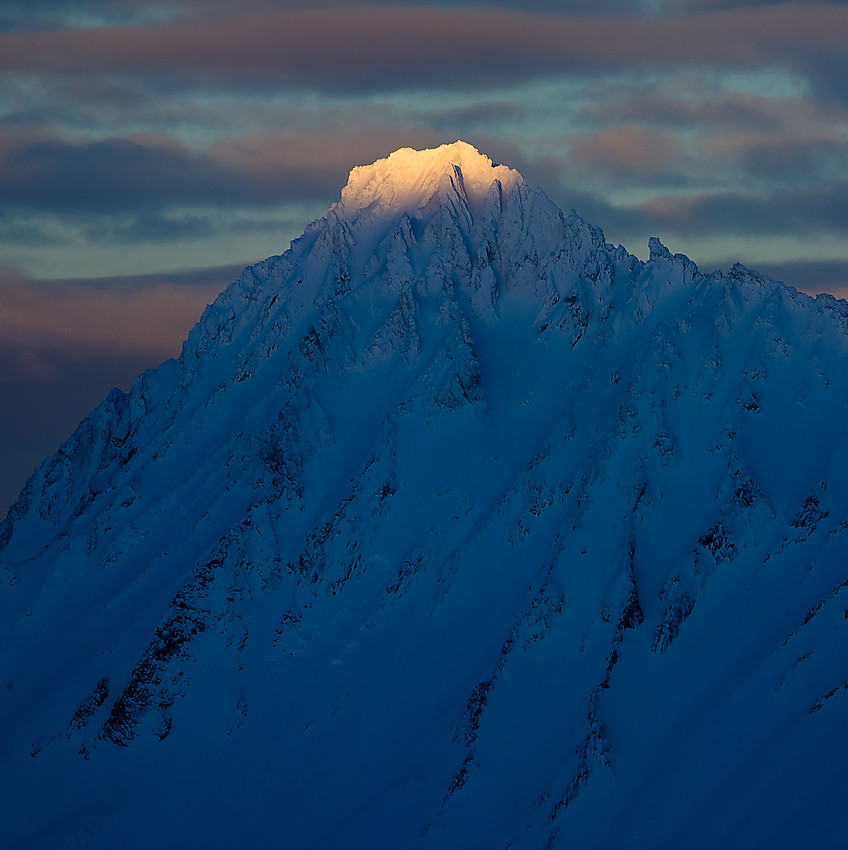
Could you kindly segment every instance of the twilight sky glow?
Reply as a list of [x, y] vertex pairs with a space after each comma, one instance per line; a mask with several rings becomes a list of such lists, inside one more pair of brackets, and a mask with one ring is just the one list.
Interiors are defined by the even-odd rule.
[[278, 253], [336, 198], [352, 166], [373, 161], [402, 146], [429, 147], [462, 138], [543, 188], [565, 210], [573, 209], [642, 258], [648, 237], [657, 234], [672, 251], [686, 253], [705, 271], [740, 261], [807, 291], [848, 295], [848, 1], [610, 0], [505, 0], [476, 3], [229, 0], [6, 0], [0, 8], [0, 393], [0, 516], [32, 470], [116, 384], [126, 390], [137, 372], [179, 352], [179, 344], [206, 304], [246, 265]]

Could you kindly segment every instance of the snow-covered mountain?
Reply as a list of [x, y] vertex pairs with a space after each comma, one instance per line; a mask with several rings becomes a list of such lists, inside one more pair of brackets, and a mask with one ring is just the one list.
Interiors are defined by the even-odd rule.
[[352, 173], [339, 201], [282, 255], [250, 267], [208, 308], [175, 360], [139, 377], [128, 395], [115, 390], [34, 474], [0, 529], [0, 817], [6, 847], [567, 848], [797, 848], [844, 842], [848, 733], [848, 304], [823, 295], [813, 299], [741, 267], [708, 276], [652, 239], [647, 263], [607, 243], [599, 230], [560, 209], [519, 175], [460, 142], [429, 151], [402, 150]]

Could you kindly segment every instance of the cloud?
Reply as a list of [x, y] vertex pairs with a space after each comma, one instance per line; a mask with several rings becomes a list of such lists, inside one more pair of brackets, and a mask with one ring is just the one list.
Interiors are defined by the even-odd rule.
[[[665, 13], [679, 14], [709, 12], [747, 7], [762, 7], [797, 4], [797, 0], [659, 0], [659, 10]], [[845, 5], [848, 0], [829, 0], [829, 5]]]
[[23, 376], [34, 382], [51, 380], [60, 364], [94, 357], [113, 356], [142, 357], [156, 363], [179, 353], [180, 344], [205, 307], [229, 281], [218, 276], [223, 271], [232, 273], [232, 269], [199, 271], [184, 275], [61, 281], [34, 281], [17, 269], [0, 268], [0, 377]]
[[758, 182], [762, 185], [778, 186], [798, 182], [808, 184], [827, 179], [838, 179], [848, 172], [848, 150], [843, 139], [830, 129], [813, 127], [778, 134], [757, 132], [753, 133], [728, 132], [702, 137], [698, 144], [698, 150], [712, 167], [727, 175], [735, 173], [744, 176], [749, 183]]
[[787, 95], [779, 97], [724, 90], [713, 74], [692, 75], [684, 73], [666, 81], [660, 89], [655, 79], [603, 81], [592, 87], [591, 96], [581, 113], [584, 118], [599, 123], [642, 123], [657, 127], [676, 128], [729, 128], [776, 131], [785, 126], [789, 115], [817, 122], [832, 119], [834, 115], [826, 114], [807, 98]]
[[369, 6], [243, 14], [232, 18], [215, 17], [157, 26], [107, 27], [36, 32], [11, 32], [0, 37], [0, 68], [61, 74], [126, 74], [158, 77], [185, 76], [200, 81], [245, 81], [329, 91], [388, 90], [424, 86], [456, 87], [508, 82], [541, 74], [581, 69], [719, 65], [748, 68], [765, 63], [811, 65], [824, 69], [823, 60], [844, 54], [848, 9], [835, 4], [810, 3], [722, 10], [702, 14], [665, 18], [566, 15], [545, 13], [414, 6], [389, 7]]
[[315, 188], [306, 176], [293, 169], [277, 174], [273, 185], [251, 184], [246, 175], [225, 167], [206, 152], [192, 150], [174, 141], [161, 138], [116, 138], [82, 142], [70, 142], [60, 138], [36, 140], [6, 152], [0, 162], [0, 206], [28, 209], [46, 209], [65, 212], [82, 210], [109, 212], [144, 209], [170, 203], [230, 203], [266, 201], [285, 191], [291, 199]]
[[[0, 206], [28, 209], [49, 209], [53, 211], [80, 211], [115, 212], [123, 210], [135, 210], [165, 203], [193, 201], [211, 203], [223, 199], [237, 203], [254, 193], [237, 172], [224, 168], [205, 152], [192, 150], [167, 139], [114, 138], [84, 142], [70, 142], [60, 138], [47, 138], [20, 145], [4, 152], [0, 161]], [[299, 191], [296, 184], [291, 191]]]
[[673, 170], [674, 164], [684, 156], [683, 145], [673, 134], [641, 126], [630, 125], [607, 128], [594, 133], [584, 134], [573, 144], [570, 153], [570, 160], [573, 166], [608, 172], [617, 176], [635, 175], [644, 178], [656, 178]]
[[848, 51], [844, 50], [840, 53], [828, 52], [825, 56], [819, 57], [818, 61], [811, 62], [808, 71], [808, 76], [813, 86], [814, 92], [817, 97], [826, 101], [834, 101], [843, 105], [848, 104]]
[[824, 232], [848, 235], [848, 181], [841, 180], [769, 193], [736, 193], [727, 191], [690, 196], [664, 196], [633, 207], [633, 211], [655, 226], [658, 232], [689, 234], [763, 235], [816, 236]]
[[[601, 128], [576, 139], [570, 161], [599, 175], [616, 174], [638, 180], [641, 173], [644, 186], [654, 192], [660, 187], [674, 184], [687, 191], [719, 190], [772, 192], [791, 184], [814, 184], [833, 179], [840, 180], [848, 170], [848, 149], [845, 144], [844, 126], [848, 125], [848, 110], [836, 104], [821, 103], [799, 95], [761, 95], [724, 91], [717, 81], [687, 79], [671, 81], [659, 91], [645, 83], [614, 87], [608, 82], [592, 86], [580, 116]], [[640, 150], [650, 159], [641, 163]]]
[[[155, 22], [161, 23], [232, 14], [232, 0], [42, 0], [35, 4], [29, 0], [5, 0], [0, 10], [0, 30], [29, 30], [75, 28], [86, 25], [138, 25]], [[373, 0], [369, 2], [356, 2], [352, 0], [286, 0], [286, 10], [326, 10], [362, 7], [467, 7], [465, 0]], [[582, 15], [652, 13], [654, 4], [650, 2], [635, 3], [631, 0], [570, 0], [566, 7], [569, 15]], [[490, 0], [484, 5], [494, 8], [562, 12], [564, 4], [559, 0]], [[278, 11], [281, 4], [276, 0], [241, 0], [239, 8], [240, 14], [254, 14]], [[677, 8], [682, 4], [669, 0], [671, 6]], [[699, 4], [707, 8], [710, 3]]]

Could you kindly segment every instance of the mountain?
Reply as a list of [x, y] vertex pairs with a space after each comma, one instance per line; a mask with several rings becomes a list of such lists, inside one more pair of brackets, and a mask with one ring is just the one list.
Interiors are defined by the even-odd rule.
[[848, 304], [823, 295], [814, 299], [738, 265], [728, 274], [706, 273], [653, 239], [647, 263], [606, 242], [600, 230], [559, 209], [518, 174], [459, 142], [430, 151], [403, 150], [352, 173], [339, 201], [283, 253], [249, 268], [206, 310], [177, 359], [139, 376], [128, 395], [115, 390], [33, 475], [0, 528], [0, 808], [7, 847], [568, 848], [796, 848], [845, 840], [848, 685]]

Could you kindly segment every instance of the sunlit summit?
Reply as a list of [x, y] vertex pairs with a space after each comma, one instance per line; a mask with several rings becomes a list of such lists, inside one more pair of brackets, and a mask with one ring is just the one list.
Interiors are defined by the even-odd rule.
[[396, 214], [402, 211], [412, 212], [439, 191], [440, 186], [451, 186], [476, 207], [481, 204], [494, 182], [507, 191], [518, 181], [524, 182], [519, 173], [503, 165], [497, 165], [470, 145], [461, 141], [421, 152], [405, 147], [370, 165], [355, 167], [351, 172], [348, 183], [342, 191], [341, 202], [333, 208], [346, 215], [355, 216], [361, 211], [375, 208]]

